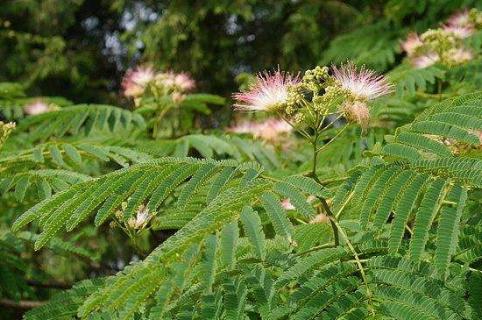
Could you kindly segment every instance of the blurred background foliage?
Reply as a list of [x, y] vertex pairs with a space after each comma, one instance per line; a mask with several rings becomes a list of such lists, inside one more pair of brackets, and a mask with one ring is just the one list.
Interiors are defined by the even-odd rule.
[[319, 63], [336, 63], [349, 59], [365, 64], [380, 71], [387, 71], [402, 59], [398, 42], [410, 31], [421, 31], [437, 24], [455, 11], [467, 7], [477, 7], [477, 1], [465, 0], [431, 0], [409, 1], [388, 0], [368, 1], [357, 0], [343, 1], [244, 0], [168, 1], [147, 0], [143, 1], [111, 0], [4, 0], [0, 5], [0, 81], [13, 81], [23, 83], [29, 95], [63, 96], [75, 102], [90, 102], [124, 104], [119, 90], [121, 76], [128, 68], [147, 61], [159, 68], [177, 71], [189, 70], [198, 82], [201, 91], [227, 95], [237, 88], [236, 76], [245, 72], [251, 73], [278, 66], [285, 70], [304, 70]]

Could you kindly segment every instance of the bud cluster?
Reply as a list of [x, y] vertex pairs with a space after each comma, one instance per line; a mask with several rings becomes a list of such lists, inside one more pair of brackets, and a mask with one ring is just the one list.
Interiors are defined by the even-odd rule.
[[313, 69], [309, 70], [306, 71], [302, 79], [304, 85], [312, 91], [317, 92], [323, 88], [323, 85], [329, 77], [329, 71], [328, 67], [324, 66], [322, 67], [318, 66]]
[[15, 127], [15, 123], [11, 122], [7, 123], [0, 121], [0, 148], [1, 148], [3, 144], [14, 129]]
[[351, 94], [339, 84], [333, 81], [332, 85], [327, 86], [324, 90], [324, 95], [315, 95], [313, 99], [313, 107], [315, 111], [325, 114], [330, 113], [338, 109], [341, 105]]
[[288, 115], [291, 116], [297, 113], [298, 109], [302, 106], [307, 103], [305, 99], [305, 92], [307, 92], [307, 88], [305, 87], [303, 83], [298, 83], [287, 88], [288, 96], [287, 94], [286, 104], [284, 112]]

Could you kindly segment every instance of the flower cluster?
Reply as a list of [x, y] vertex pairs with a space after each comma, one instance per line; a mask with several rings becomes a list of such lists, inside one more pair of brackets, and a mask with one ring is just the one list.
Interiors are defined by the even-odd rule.
[[248, 91], [235, 94], [234, 97], [237, 101], [235, 105], [237, 109], [253, 111], [263, 111], [277, 114], [291, 123], [298, 128], [303, 125], [318, 130], [328, 115], [340, 113], [344, 114], [348, 121], [355, 122], [364, 127], [368, 126], [369, 116], [368, 102], [391, 92], [392, 87], [384, 77], [363, 67], [358, 69], [350, 62], [338, 67], [333, 66], [331, 74], [329, 67], [319, 67], [306, 71], [302, 78], [278, 71], [274, 73], [266, 73], [258, 75], [257, 80], [253, 87]]
[[439, 62], [449, 66], [461, 64], [473, 59], [473, 52], [464, 46], [463, 39], [470, 37], [477, 30], [481, 28], [482, 24], [482, 13], [473, 8], [470, 12], [466, 10], [457, 13], [450, 17], [440, 28], [428, 30], [422, 34], [410, 33], [401, 45], [402, 49], [406, 52], [412, 65], [416, 68], [424, 68]]
[[176, 73], [172, 71], [162, 72], [157, 72], [151, 67], [146, 67], [140, 66], [132, 70], [128, 70], [122, 81], [123, 94], [127, 97], [139, 98], [143, 96], [149, 87], [150, 92], [159, 95], [170, 95], [174, 102], [178, 102], [182, 101], [187, 93], [195, 88], [195, 82], [187, 72]]
[[272, 118], [268, 119], [263, 122], [255, 122], [247, 121], [241, 122], [227, 129], [229, 133], [230, 132], [241, 134], [250, 134], [256, 138], [259, 138], [265, 141], [272, 142], [280, 140], [284, 136], [292, 131], [292, 126], [284, 120], [280, 120]]

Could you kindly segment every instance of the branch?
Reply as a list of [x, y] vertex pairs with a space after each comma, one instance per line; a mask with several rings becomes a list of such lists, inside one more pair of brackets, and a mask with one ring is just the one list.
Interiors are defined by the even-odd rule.
[[30, 280], [30, 279], [25, 282], [30, 286], [42, 288], [46, 288], [63, 289], [70, 289], [72, 286], [72, 284], [65, 283], [61, 282], [48, 282], [44, 283], [36, 280]]
[[20, 300], [17, 302], [18, 301], [2, 298], [4, 299], [0, 299], [0, 306], [2, 306], [14, 309], [19, 309], [26, 310], [38, 307], [43, 305], [47, 302], [43, 301], [24, 300]]

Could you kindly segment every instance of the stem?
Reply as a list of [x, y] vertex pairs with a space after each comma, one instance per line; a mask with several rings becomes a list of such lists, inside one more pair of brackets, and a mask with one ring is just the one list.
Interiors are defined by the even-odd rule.
[[468, 267], [469, 270], [473, 272], [477, 272], [482, 273], [482, 271], [471, 267]]
[[369, 288], [368, 281], [366, 275], [365, 270], [358, 255], [358, 254], [350, 241], [348, 237], [341, 227], [337, 222], [336, 219], [332, 219], [333, 222], [337, 227], [340, 233], [350, 250], [353, 254], [355, 259], [364, 283], [366, 287], [368, 299], [370, 304], [371, 304], [371, 299], [372, 295], [370, 290]]
[[305, 251], [300, 252], [294, 255], [297, 256], [301, 256], [309, 253], [315, 251], [322, 249], [330, 248], [334, 248], [335, 246], [335, 244], [333, 243], [326, 243], [321, 245], [315, 246]]
[[169, 106], [165, 106], [165, 108], [160, 111], [156, 121], [154, 124], [153, 133], [153, 138], [155, 139], [157, 138], [160, 125], [161, 122], [165, 115], [170, 109], [170, 107]]
[[[343, 116], [340, 115], [336, 117], [336, 118], [323, 128], [325, 130], [326, 130], [335, 123]], [[320, 122], [320, 124], [319, 128], [321, 129], [321, 127], [323, 123], [323, 122], [324, 121]], [[326, 116], [325, 115], [323, 119], [325, 119]]]
[[441, 92], [442, 90], [442, 82], [439, 78], [437, 92], [439, 102], [440, 101], [442, 100]]
[[319, 182], [319, 180], [317, 177], [316, 168], [317, 170], [317, 159], [318, 153], [319, 151], [317, 149], [319, 134], [317, 130], [315, 133], [315, 135], [312, 143], [313, 145], [313, 162], [312, 173], [312, 177]]
[[39, 281], [29, 279], [25, 282], [30, 286], [41, 288], [63, 289], [68, 289], [72, 288], [72, 284], [65, 283], [61, 282], [51, 282], [43, 283]]
[[35, 308], [41, 306], [47, 302], [41, 301], [23, 300], [19, 300], [18, 302], [13, 300], [2, 298], [4, 299], [0, 299], [0, 306], [3, 306], [9, 308], [26, 310]]
[[339, 132], [329, 141], [318, 149], [317, 152], [319, 152], [326, 148], [329, 145], [340, 135], [342, 134], [340, 133], [344, 133], [343, 132], [347, 127], [348, 126], [344, 126], [340, 131], [339, 129]]
[[329, 218], [330, 222], [333, 232], [335, 246], [338, 246], [339, 244], [339, 239], [338, 228], [336, 224], [333, 221], [335, 218], [328, 204], [324, 198], [320, 196], [317, 196], [317, 197], [320, 201], [326, 213]]
[[304, 137], [309, 140], [310, 140], [310, 137], [307, 132], [302, 129], [303, 128], [298, 128], [290, 122], [287, 118], [282, 115], [280, 115], [281, 119], [282, 119], [289, 124], [292, 128], [298, 132]]
[[408, 225], [405, 225], [406, 230], [410, 233], [411, 237], [413, 234], [413, 232]]
[[139, 255], [144, 256], [144, 254], [141, 247], [140, 246], [137, 240], [138, 240], [136, 236], [135, 235], [132, 239], [134, 246], [136, 250]]
[[[313, 141], [313, 159], [312, 176], [315, 181], [320, 184], [321, 184], [321, 182], [318, 177], [316, 172], [317, 166], [317, 156], [319, 152], [319, 150], [317, 150], [317, 145], [319, 136], [319, 132], [317, 131], [316, 130], [315, 135]], [[320, 201], [326, 213], [329, 217], [334, 217], [334, 216], [325, 198], [321, 196], [317, 196], [317, 197]], [[333, 230], [333, 234], [334, 238], [335, 246], [339, 246], [339, 237], [337, 227], [330, 218], [330, 223]]]
[[340, 216], [343, 211], [343, 210], [348, 203], [350, 201], [354, 194], [353, 190], [349, 196], [348, 196], [343, 204], [335, 215], [335, 218], [338, 219], [339, 219]]
[[422, 98], [432, 99], [441, 98], [445, 98], [450, 97], [447, 94], [439, 93], [434, 94], [421, 92], [417, 92], [416, 95]]
[[174, 105], [174, 109], [176, 113], [175, 115], [177, 120], [177, 125], [174, 125], [174, 120], [173, 123], [173, 133], [172, 137], [178, 137], [182, 135], [182, 133], [180, 133], [181, 129], [181, 125], [182, 117], [181, 111], [178, 103], [175, 103]]

